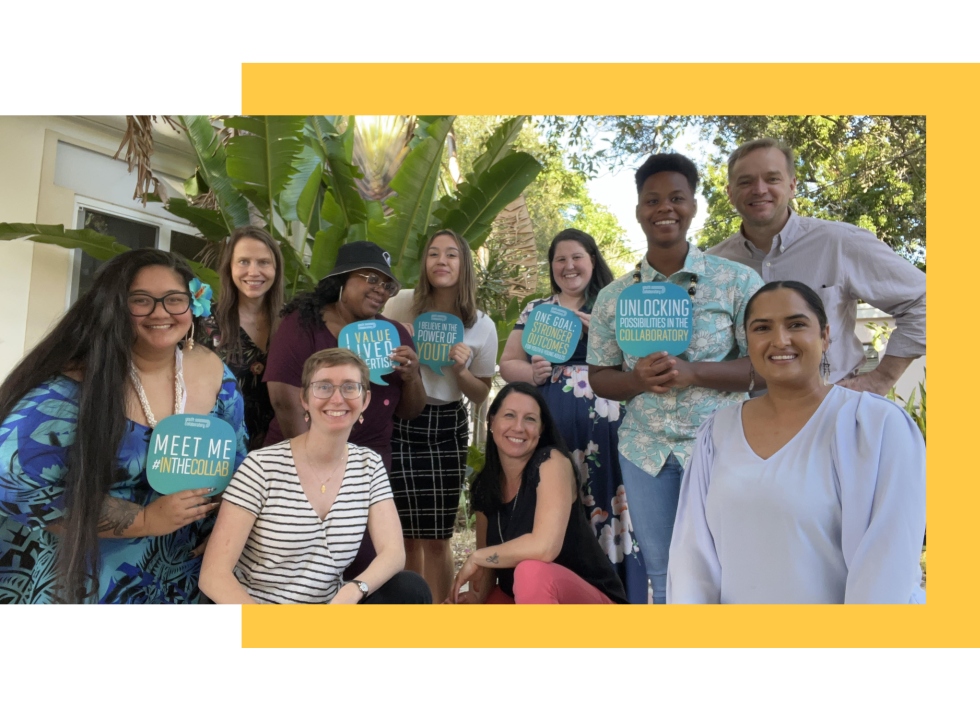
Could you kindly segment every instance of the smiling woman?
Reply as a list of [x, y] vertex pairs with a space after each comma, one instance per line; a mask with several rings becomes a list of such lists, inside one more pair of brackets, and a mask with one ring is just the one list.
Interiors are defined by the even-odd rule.
[[718, 410], [700, 429], [682, 486], [671, 546], [667, 585], [668, 603], [922, 603], [920, 557], [925, 526], [925, 445], [916, 425], [900, 406], [876, 395], [827, 384], [821, 372], [831, 333], [820, 297], [803, 283], [784, 281], [766, 284], [753, 296], [746, 311], [748, 350], [754, 370], [768, 382], [766, 395]]
[[278, 243], [263, 229], [251, 225], [236, 229], [223, 245], [218, 265], [222, 289], [216, 312], [204, 320], [204, 330], [199, 340], [214, 350], [230, 367], [239, 383], [245, 404], [245, 419], [251, 449], [263, 446], [265, 437], [274, 414], [267, 387], [262, 378], [267, 363], [269, 342], [279, 324], [279, 313], [283, 303], [283, 261]]
[[192, 304], [190, 286], [194, 275], [183, 260], [160, 250], [146, 249], [123, 253], [101, 266], [90, 289], [0, 386], [0, 602], [44, 603], [49, 602], [168, 603], [199, 602], [199, 557], [213, 522], [209, 516], [216, 506], [205, 497], [208, 488], [162, 496], [150, 487], [145, 473], [150, 437], [158, 420], [179, 413], [209, 414], [230, 423], [237, 436], [236, 467], [245, 456], [245, 433], [241, 400], [234, 377], [213, 353], [203, 347], [190, 348], [189, 340], [200, 302]]
[[[205, 555], [201, 581], [203, 590], [217, 603], [328, 603], [332, 604], [429, 603], [432, 598], [422, 577], [403, 570], [405, 559], [400, 526], [384, 466], [378, 453], [347, 442], [352, 429], [372, 402], [367, 365], [350, 350], [336, 348], [316, 352], [303, 364], [301, 401], [311, 426], [307, 433], [250, 453], [226, 490], [212, 540]], [[368, 566], [346, 583], [341, 576], [356, 557], [366, 530], [377, 553]]]

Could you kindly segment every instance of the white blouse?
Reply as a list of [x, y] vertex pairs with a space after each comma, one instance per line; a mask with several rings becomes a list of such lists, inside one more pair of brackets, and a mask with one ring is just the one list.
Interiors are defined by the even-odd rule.
[[882, 397], [834, 386], [801, 431], [774, 455], [764, 461], [747, 445], [741, 419], [742, 403], [718, 410], [699, 428], [694, 452], [684, 474], [670, 551], [667, 585], [667, 603], [925, 603], [919, 562], [926, 519], [925, 446], [918, 428], [903, 409]]

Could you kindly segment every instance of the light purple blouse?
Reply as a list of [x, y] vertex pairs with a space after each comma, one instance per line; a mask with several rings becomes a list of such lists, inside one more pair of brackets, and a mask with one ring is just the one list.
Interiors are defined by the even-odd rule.
[[667, 603], [925, 603], [919, 561], [926, 521], [925, 445], [918, 429], [902, 408], [882, 397], [834, 386], [799, 434], [766, 461], [755, 454], [746, 441], [741, 420], [742, 403], [721, 409], [700, 427], [692, 457], [684, 474], [670, 552], [667, 585]]

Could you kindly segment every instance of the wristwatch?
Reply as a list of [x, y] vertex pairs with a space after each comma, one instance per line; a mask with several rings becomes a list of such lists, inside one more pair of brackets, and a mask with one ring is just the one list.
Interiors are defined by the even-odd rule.
[[362, 594], [363, 595], [362, 600], [368, 597], [369, 593], [369, 587], [366, 582], [360, 581], [355, 580], [350, 582], [356, 585]]

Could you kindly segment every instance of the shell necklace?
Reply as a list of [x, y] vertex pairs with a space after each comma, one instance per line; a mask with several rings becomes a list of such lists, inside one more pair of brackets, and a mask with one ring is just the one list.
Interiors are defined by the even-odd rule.
[[[180, 349], [176, 347], [175, 352], [174, 379], [174, 415], [179, 414], [183, 411], [186, 401], [186, 389], [182, 369], [182, 354]], [[152, 429], [158, 424], [151, 409], [142, 384], [139, 373], [134, 364], [130, 363], [129, 376], [136, 392], [142, 409], [146, 418], [148, 426]]]

